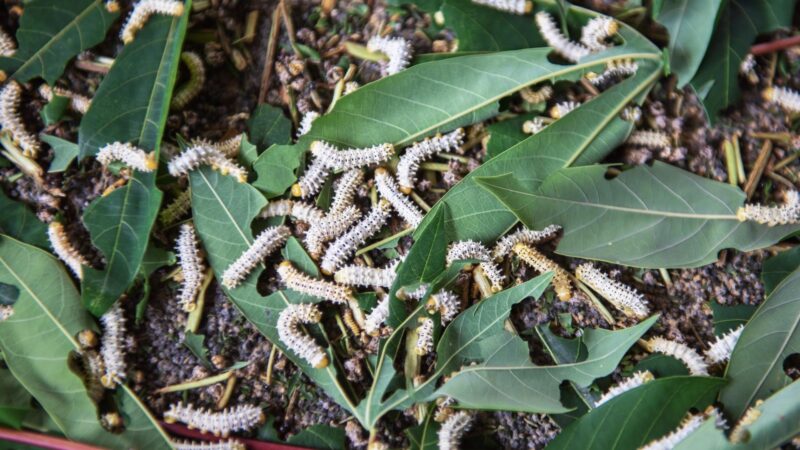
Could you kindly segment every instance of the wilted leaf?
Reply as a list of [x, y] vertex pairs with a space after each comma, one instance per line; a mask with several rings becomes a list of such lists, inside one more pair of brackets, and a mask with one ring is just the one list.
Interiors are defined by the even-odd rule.
[[80, 379], [69, 370], [67, 361], [71, 352], [80, 350], [74, 335], [85, 329], [98, 329], [93, 320], [81, 307], [80, 298], [71, 279], [59, 262], [48, 253], [5, 236], [0, 238], [0, 282], [18, 286], [21, 295], [14, 305], [14, 315], [0, 323], [0, 348], [5, 356], [5, 361], [14, 376], [42, 406], [69, 438], [111, 448], [169, 448], [167, 437], [140, 401], [126, 385], [119, 387], [118, 404], [128, 430], [121, 434], [112, 434], [104, 430], [96, 419], [97, 412]]
[[45, 249], [49, 249], [50, 245], [47, 233], [47, 226], [37, 218], [33, 211], [28, 208], [25, 204], [12, 200], [0, 189], [0, 228], [1, 232], [22, 241], [39, 247]]
[[[101, 146], [114, 141], [131, 142], [148, 151], [154, 151], [158, 154], [178, 68], [178, 63], [191, 5], [187, 2], [184, 15], [180, 18], [157, 15], [151, 18], [132, 43], [125, 46], [100, 86], [89, 110], [80, 123], [79, 142], [81, 158], [95, 154]], [[92, 243], [105, 255], [105, 268], [100, 270], [85, 267], [82, 288], [83, 302], [92, 313], [99, 316], [129, 287], [137, 275], [162, 198], [162, 193], [156, 186], [156, 174], [136, 171], [128, 183], [110, 194], [94, 200], [84, 212], [83, 220], [92, 238]]]
[[106, 10], [102, 0], [39, 0], [26, 3], [16, 36], [19, 48], [13, 56], [0, 58], [0, 70], [4, 71], [20, 82], [26, 82], [37, 76], [43, 78], [51, 86], [60, 77], [68, 61], [82, 51], [86, 50], [103, 41], [107, 31], [118, 14], [110, 14]]
[[43, 134], [39, 136], [41, 140], [51, 146], [55, 155], [49, 166], [48, 173], [64, 172], [72, 163], [79, 153], [79, 148], [77, 144], [54, 136]]
[[732, 417], [738, 418], [754, 401], [766, 398], [793, 381], [784, 372], [784, 360], [792, 354], [797, 354], [800, 347], [800, 268], [796, 270], [783, 280], [759, 307], [744, 329], [734, 349], [726, 370], [726, 376], [730, 381], [722, 390], [720, 397], [727, 413]]
[[765, 295], [769, 295], [779, 283], [800, 266], [800, 247], [795, 247], [789, 250], [784, 251], [764, 261], [761, 273], [761, 278], [764, 284]]
[[673, 73], [677, 74], [680, 88], [690, 82], [699, 67], [710, 41], [721, 0], [692, 1], [688, 0], [663, 0], [661, 9], [655, 19], [669, 31], [669, 46], [670, 68]]
[[287, 442], [294, 445], [321, 450], [337, 450], [345, 448], [345, 429], [334, 427], [327, 425], [316, 424], [304, 429], [299, 433], [288, 438]]
[[527, 226], [533, 228], [557, 223], [565, 229], [556, 252], [573, 257], [606, 261], [628, 266], [648, 268], [696, 267], [716, 261], [718, 252], [726, 247], [747, 251], [771, 245], [800, 228], [800, 224], [771, 227], [750, 221], [742, 222], [737, 219], [736, 210], [744, 204], [745, 196], [741, 190], [729, 184], [713, 181], [657, 161], [652, 167], [644, 165], [624, 172], [612, 180], [604, 179], [607, 167], [601, 165], [563, 169], [551, 176], [536, 190], [521, 185], [510, 177], [485, 178], [478, 181], [509, 208]]
[[660, 437], [676, 429], [692, 407], [701, 411], [714, 400], [717, 392], [724, 383], [723, 379], [704, 377], [670, 377], [652, 381], [616, 397], [600, 406], [566, 428], [548, 445], [547, 449], [571, 449], [576, 448], [606, 450], [639, 448], [652, 440]]

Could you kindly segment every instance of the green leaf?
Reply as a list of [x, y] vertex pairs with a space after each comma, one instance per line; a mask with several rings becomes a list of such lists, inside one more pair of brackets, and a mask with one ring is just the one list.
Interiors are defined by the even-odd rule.
[[14, 377], [8, 369], [0, 368], [0, 426], [10, 427], [16, 429], [20, 429], [25, 416], [33, 409], [31, 405], [31, 397], [24, 388]]
[[713, 123], [721, 109], [737, 101], [740, 95], [738, 76], [740, 65], [757, 35], [784, 26], [790, 25], [792, 16], [789, 12], [793, 11], [795, 0], [727, 0], [720, 11], [711, 43], [700, 66], [691, 82], [692, 87], [697, 91], [704, 104], [709, 120]]
[[284, 259], [291, 261], [297, 267], [307, 274], [318, 279], [320, 274], [315, 262], [308, 254], [298, 239], [292, 236], [287, 241], [282, 253]]
[[245, 134], [242, 138], [238, 159], [245, 167], [250, 167], [255, 161], [258, 157], [259, 153], [256, 146], [249, 141]]
[[305, 151], [304, 148], [298, 145], [273, 145], [263, 152], [253, 164], [253, 168], [257, 175], [257, 179], [251, 184], [261, 191], [269, 198], [280, 196], [297, 180], [296, 170], [300, 165]]
[[141, 266], [142, 276], [148, 277], [159, 268], [176, 264], [177, 260], [176, 256], [174, 252], [157, 247], [153, 242], [150, 242], [143, 258]]
[[57, 122], [61, 119], [69, 104], [70, 100], [69, 98], [56, 95], [53, 95], [52, 99], [42, 108], [41, 115], [45, 125], [49, 126]]
[[722, 391], [720, 397], [727, 413], [732, 417], [738, 418], [756, 400], [766, 398], [792, 381], [784, 372], [784, 360], [791, 355], [797, 353], [800, 346], [800, 269], [797, 269], [782, 281], [760, 306], [745, 327], [733, 351], [726, 370], [726, 376], [730, 381]]
[[54, 136], [43, 134], [39, 136], [41, 140], [51, 146], [55, 155], [49, 166], [48, 173], [56, 173], [65, 171], [72, 163], [72, 161], [79, 155], [79, 148], [77, 144]]
[[669, 50], [671, 71], [678, 75], [679, 88], [690, 82], [698, 69], [711, 39], [716, 17], [722, 1], [718, 0], [693, 1], [688, 0], [663, 0], [662, 8], [655, 19], [669, 31]]
[[[180, 18], [158, 15], [151, 17], [132, 43], [125, 46], [100, 86], [92, 102], [92, 106], [81, 122], [79, 133], [80, 158], [94, 154], [102, 146], [113, 141], [132, 142], [141, 148], [158, 154], [178, 68], [178, 63], [191, 5], [187, 2], [184, 15]], [[99, 316], [130, 286], [138, 273], [163, 194], [156, 186], [156, 173], [136, 172], [126, 185], [92, 202], [84, 213], [83, 219], [94, 244], [105, 256], [105, 269], [99, 270], [85, 267], [82, 288], [83, 302], [92, 313]]]
[[316, 424], [304, 429], [299, 433], [288, 438], [287, 443], [308, 448], [324, 450], [339, 450], [345, 448], [345, 429], [339, 428], [326, 425]]
[[781, 281], [800, 266], [800, 247], [795, 247], [791, 249], [780, 253], [766, 260], [763, 264], [761, 278], [764, 284], [765, 294], [769, 295]]
[[494, 51], [511, 50], [545, 46], [544, 42], [540, 36], [531, 17], [511, 14], [473, 3], [469, 0], [443, 0], [440, 10], [445, 20], [444, 27], [452, 29], [458, 39], [458, 51]]
[[652, 381], [624, 393], [603, 404], [566, 428], [547, 446], [548, 450], [571, 449], [575, 448], [604, 450], [640, 448], [647, 443], [668, 433], [678, 427], [691, 408], [701, 411], [714, 400], [717, 392], [724, 383], [723, 379], [706, 377], [670, 377]]
[[44, 249], [49, 249], [50, 245], [47, 233], [47, 225], [38, 220], [37, 216], [25, 204], [13, 200], [7, 197], [5, 193], [0, 189], [0, 228], [0, 232], [6, 234], [24, 242], [37, 246]]
[[683, 363], [674, 357], [662, 354], [658, 354], [654, 353], [647, 356], [636, 364], [634, 371], [650, 371], [656, 378], [660, 378], [678, 376], [685, 376], [689, 375], [689, 371]]
[[5, 356], [5, 361], [14, 376], [48, 413], [69, 438], [109, 448], [170, 448], [167, 436], [130, 388], [124, 385], [119, 388], [118, 405], [127, 430], [121, 434], [112, 434], [104, 430], [96, 419], [97, 412], [80, 379], [71, 373], [67, 361], [71, 352], [80, 350], [74, 335], [85, 329], [97, 329], [93, 319], [81, 309], [80, 298], [70, 278], [59, 261], [46, 252], [2, 235], [0, 239], [0, 282], [18, 286], [21, 295], [14, 306], [14, 314], [0, 324], [0, 348]]
[[[475, 178], [508, 174], [528, 189], [534, 190], [553, 172], [564, 167], [594, 163], [599, 161], [625, 140], [632, 126], [618, 117], [619, 112], [632, 101], [645, 94], [660, 74], [658, 65], [650, 62], [642, 62], [636, 75], [609, 89], [535, 135], [531, 136], [474, 170], [456, 185], [451, 188], [431, 211], [447, 203], [451, 214], [448, 224], [448, 232], [454, 240], [474, 239], [486, 242], [493, 241], [516, 223], [516, 219], [501, 202], [475, 182]], [[429, 220], [430, 212], [423, 221], [419, 229]]]
[[13, 56], [0, 58], [0, 70], [4, 71], [18, 81], [26, 82], [38, 76], [43, 78], [48, 84], [53, 85], [63, 72], [68, 61], [79, 53], [103, 41], [107, 31], [119, 14], [107, 13], [102, 0], [37, 0], [26, 4], [16, 35], [19, 48]]
[[205, 344], [205, 335], [201, 334], [196, 334], [190, 331], [186, 331], [183, 343], [198, 360], [207, 368], [212, 368], [212, 365], [208, 358], [208, 350]]
[[[265, 198], [253, 187], [245, 183], [239, 183], [232, 177], [221, 175], [207, 167], [190, 172], [193, 212], [193, 220], [211, 266], [218, 280], [229, 265], [241, 255], [253, 242], [253, 234], [250, 227], [253, 220], [267, 203]], [[351, 412], [356, 411], [351, 399], [351, 394], [338, 377], [335, 358], [325, 369], [314, 369], [284, 345], [279, 338], [276, 327], [278, 315], [288, 304], [315, 301], [292, 291], [279, 291], [265, 298], [258, 291], [256, 284], [258, 278], [263, 271], [263, 267], [259, 267], [236, 289], [223, 288], [225, 293], [248, 320], [335, 401]]]
[[282, 145], [291, 143], [291, 136], [292, 124], [284, 114], [282, 109], [271, 105], [264, 104], [257, 107], [248, 122], [249, 136], [250, 141], [259, 148], [264, 149], [274, 144]]
[[512, 147], [527, 139], [530, 135], [522, 131], [522, 126], [524, 122], [531, 119], [538, 114], [525, 114], [517, 117], [492, 124], [487, 127], [489, 138], [487, 145], [486, 157], [485, 162], [493, 158]]
[[608, 167], [601, 165], [563, 169], [550, 176], [537, 190], [532, 190], [509, 178], [496, 177], [480, 179], [480, 183], [510, 209], [527, 226], [533, 228], [557, 223], [564, 228], [564, 233], [556, 252], [573, 257], [607, 261], [622, 265], [647, 268], [697, 267], [716, 261], [718, 251], [727, 248], [749, 251], [771, 245], [799, 229], [800, 225], [770, 227], [750, 221], [742, 222], [737, 219], [736, 210], [744, 204], [745, 194], [736, 187], [704, 178], [657, 161], [652, 167], [644, 165], [624, 172], [611, 181], [604, 178]]
[[713, 312], [714, 334], [719, 337], [732, 329], [744, 324], [751, 318], [757, 307], [753, 305], [746, 305], [742, 304], [729, 306], [720, 304], [714, 301], [709, 303]]
[[410, 444], [410, 450], [434, 450], [438, 449], [438, 432], [441, 425], [434, 420], [434, 413], [429, 413], [422, 425], [407, 428], [405, 432]]
[[611, 373], [627, 351], [655, 322], [658, 317], [654, 316], [632, 327], [616, 331], [600, 329], [585, 329], [583, 340], [588, 352], [586, 359], [579, 362], [554, 366], [537, 366], [530, 361], [528, 344], [517, 335], [506, 332], [497, 336], [484, 345], [489, 355], [484, 363], [464, 367], [437, 391], [436, 395], [445, 395], [455, 398], [461, 407], [472, 409], [482, 409], [550, 413], [562, 413], [568, 411], [561, 403], [559, 386], [562, 381], [571, 380], [579, 387], [586, 387], [595, 379]]

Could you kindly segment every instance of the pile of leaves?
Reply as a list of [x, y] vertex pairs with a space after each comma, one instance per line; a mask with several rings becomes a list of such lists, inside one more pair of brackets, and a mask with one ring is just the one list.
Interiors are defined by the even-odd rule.
[[[244, 364], [209, 361], [199, 329], [206, 292], [217, 288], [273, 347], [265, 371], [270, 374], [278, 351], [369, 436], [354, 445], [380, 449], [388, 440], [419, 449], [437, 447], [444, 422], [458, 410], [531, 413], [560, 429], [549, 448], [638, 448], [677, 429], [688, 415], [714, 405], [733, 427], [723, 428], [712, 413], [676, 445], [682, 448], [774, 448], [800, 434], [797, 351], [800, 346], [800, 254], [795, 250], [798, 222], [772, 226], [736, 216], [745, 203], [779, 204], [777, 191], [797, 191], [797, 178], [762, 178], [764, 156], [745, 168], [735, 138], [725, 141], [728, 184], [657, 160], [651, 165], [611, 165], [634, 128], [649, 128], [628, 116], [669, 83], [697, 94], [710, 124], [718, 123], [721, 111], [740, 99], [740, 67], [756, 38], [791, 26], [794, 0], [705, 1], [663, 0], [648, 7], [625, 4], [610, 10], [619, 26], [608, 48], [568, 64], [547, 46], [531, 15], [547, 10], [572, 37], [601, 13], [559, 1], [537, 1], [531, 14], [515, 15], [463, 0], [425, 1], [387, 6], [394, 31], [402, 32], [405, 18], [423, 18], [439, 52], [417, 55], [406, 70], [371, 81], [367, 74], [387, 58], [352, 41], [326, 56], [289, 34], [280, 56], [295, 56], [266, 81], [263, 98], [287, 108], [261, 104], [253, 110], [235, 158], [250, 174], [242, 181], [210, 165], [195, 166], [184, 179], [167, 174], [168, 161], [207, 135], [165, 131], [177, 86], [195, 81], [180, 55], [203, 37], [188, 26], [210, 3], [186, 0], [182, 16], [152, 15], [130, 44], [119, 44], [113, 32], [123, 19], [101, 0], [34, 0], [17, 6], [16, 52], [0, 59], [7, 82], [23, 85], [22, 121], [30, 131], [42, 120], [51, 134], [35, 131], [48, 150], [33, 158], [22, 154], [7, 128], [2, 129], [2, 182], [11, 195], [0, 192], [0, 305], [9, 316], [0, 322], [0, 425], [16, 429], [25, 428], [109, 448], [170, 448], [175, 440], [154, 413], [152, 397], [181, 391], [229, 380]], [[286, 259], [310, 278], [330, 281], [302, 242], [310, 224], [286, 215], [264, 219], [261, 211], [271, 203], [293, 198], [291, 189], [312, 165], [311, 142], [324, 141], [345, 149], [391, 144], [397, 156], [413, 143], [463, 127], [467, 142], [425, 167], [424, 181], [411, 198], [426, 214], [415, 228], [395, 216], [348, 260], [374, 267], [400, 260], [391, 287], [355, 291], [356, 308], [368, 314], [385, 295], [390, 309], [381, 333], [371, 337], [352, 324], [351, 309], [284, 287], [274, 268]], [[614, 310], [579, 282], [566, 303], [554, 298], [553, 273], [535, 273], [512, 254], [498, 262], [506, 278], [503, 290], [487, 289], [478, 260], [446, 261], [449, 245], [471, 239], [489, 247], [518, 228], [561, 227], [556, 243], [540, 248], [565, 268], [593, 260], [644, 287], [640, 274], [654, 269], [671, 285], [667, 269], [691, 269], [714, 263], [727, 251], [780, 250], [761, 273], [768, 293], [756, 310], [714, 307], [715, 335], [744, 326], [728, 361], [710, 367], [711, 375], [692, 374], [671, 357], [641, 361], [647, 339], [665, 334], [664, 311], [651, 301], [653, 315], [637, 320]], [[98, 388], [87, 363], [83, 331], [109, 332], [97, 320], [121, 304], [131, 329], [150, 320], [148, 302], [177, 302], [177, 294], [151, 300], [151, 284], [183, 278], [172, 252], [180, 224], [193, 223], [208, 270], [194, 310], [174, 320], [186, 329], [183, 342], [214, 374], [154, 393], [134, 390], [135, 372], [146, 375], [149, 367], [128, 367], [128, 381]], [[36, 94], [38, 86], [63, 84], [78, 55], [96, 47], [116, 49], [84, 115], [68, 110], [69, 98], [57, 94], [45, 103]], [[327, 354], [328, 366], [314, 367], [280, 338], [278, 319], [289, 304], [319, 304], [324, 320], [305, 328]], [[267, 226], [287, 225], [293, 236], [234, 288], [221, 286], [222, 275]], [[102, 147], [115, 142], [130, 143], [155, 156], [159, 169], [148, 173], [113, 164], [102, 168], [94, 158]], [[556, 91], [554, 98], [582, 103], [532, 136], [521, 131], [523, 121], [543, 116], [557, 101], [526, 103], [518, 91], [548, 85]], [[52, 254], [47, 222], [67, 222], [67, 237], [86, 258], [77, 278]], [[310, 68], [291, 65], [299, 59], [318, 69], [341, 53], [338, 78], [320, 100], [290, 78], [309, 76]], [[343, 430], [324, 424], [293, 436], [295, 444], [331, 448], [344, 447]], [[637, 370], [653, 370], [657, 378], [598, 405], [599, 392]], [[796, 83], [797, 61], [788, 52], [773, 53], [763, 88], [781, 78]], [[457, 293], [464, 310], [445, 324], [427, 301], [443, 288]], [[636, 62], [636, 72], [598, 89], [587, 80], [619, 60]], [[349, 36], [348, 26], [331, 31], [337, 11], [325, 2], [302, 18], [338, 36]], [[379, 200], [371, 166], [354, 203], [366, 214]], [[796, 168], [797, 137], [789, 132], [763, 137], [791, 154], [777, 165]], [[434, 320], [432, 351], [422, 355], [414, 351], [420, 319]], [[338, 186], [331, 175], [318, 195], [303, 200], [326, 213]], [[290, 138], [311, 101], [321, 113], [306, 133]], [[477, 427], [463, 438], [462, 447], [493, 445]], [[523, 306], [541, 315], [537, 326], [523, 328], [517, 316]], [[188, 203], [184, 215], [165, 216], [164, 209], [183, 196]], [[264, 428], [243, 436], [278, 440], [270, 419]], [[402, 436], [386, 423], [402, 416], [414, 423]], [[71, 187], [72, 180], [97, 185], [86, 199]], [[33, 210], [25, 203], [70, 202], [70, 207]], [[773, 110], [794, 131], [798, 116]], [[272, 14], [273, 26], [288, 12], [282, 1]], [[344, 82], [358, 79], [363, 85], [345, 95]], [[195, 103], [217, 87], [207, 81]], [[242, 57], [242, 41], [227, 50]], [[227, 67], [206, 70], [238, 70], [234, 57]], [[403, 298], [422, 287], [419, 300]], [[77, 139], [69, 139], [68, 126], [77, 127]], [[20, 195], [20, 186], [29, 186], [35, 194]], [[109, 413], [116, 413], [122, 423], [109, 423]], [[353, 75], [359, 59], [364, 76]], [[362, 376], [351, 376], [353, 360]]]

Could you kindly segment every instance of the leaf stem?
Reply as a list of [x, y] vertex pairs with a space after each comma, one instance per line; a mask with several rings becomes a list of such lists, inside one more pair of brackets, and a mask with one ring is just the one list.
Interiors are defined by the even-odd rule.
[[213, 270], [209, 266], [204, 275], [204, 279], [194, 304], [194, 309], [192, 309], [188, 315], [186, 325], [186, 330], [191, 332], [196, 333], [202, 320], [205, 300], [206, 293], [209, 286], [214, 278]]
[[367, 246], [363, 248], [358, 250], [354, 255], [358, 256], [375, 249], [392, 241], [396, 239], [401, 238], [410, 234], [415, 230], [412, 228], [407, 228], [403, 230], [388, 237]]
[[612, 325], [616, 323], [616, 321], [613, 316], [603, 304], [586, 285], [579, 280], [573, 277], [573, 280], [581, 291], [583, 291], [589, 298], [592, 304], [606, 321], [608, 323]]
[[213, 376], [198, 380], [195, 380], [176, 384], [159, 389], [154, 392], [157, 394], [162, 394], [183, 391], [208, 386], [221, 382], [226, 381], [233, 376], [234, 372], [232, 369], [225, 372], [214, 376]]

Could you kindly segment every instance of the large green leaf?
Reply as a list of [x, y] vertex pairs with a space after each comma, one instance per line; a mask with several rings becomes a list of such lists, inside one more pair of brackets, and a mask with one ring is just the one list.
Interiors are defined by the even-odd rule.
[[13, 56], [0, 58], [0, 70], [4, 71], [20, 82], [26, 82], [35, 77], [42, 77], [51, 86], [61, 75], [68, 61], [79, 53], [103, 41], [107, 31], [118, 14], [110, 14], [106, 10], [102, 0], [35, 0], [27, 3], [16, 34], [19, 48]]
[[439, 10], [444, 18], [444, 26], [451, 29], [456, 33], [459, 51], [498, 51], [537, 47], [545, 45], [536, 28], [531, 16], [522, 16], [508, 13], [474, 3], [469, 0], [444, 0]]
[[488, 356], [483, 364], [465, 366], [435, 393], [455, 398], [461, 407], [472, 409], [504, 410], [547, 413], [561, 413], [569, 410], [561, 404], [559, 386], [562, 381], [569, 380], [582, 387], [588, 386], [593, 380], [611, 373], [628, 350], [658, 319], [654, 316], [632, 327], [616, 331], [597, 329], [586, 329], [582, 339], [587, 349], [587, 358], [578, 362], [553, 366], [537, 366], [530, 361], [528, 343], [515, 334], [505, 332], [483, 343]]
[[526, 226], [533, 227], [558, 224], [564, 227], [564, 235], [557, 248], [558, 253], [574, 257], [607, 261], [628, 266], [651, 268], [697, 267], [716, 261], [719, 250], [731, 248], [747, 251], [772, 245], [785, 236], [800, 229], [800, 225], [768, 227], [751, 221], [739, 222], [735, 211], [744, 204], [745, 195], [739, 188], [700, 177], [689, 172], [657, 161], [652, 167], [644, 165], [624, 172], [612, 180], [604, 179], [607, 167], [601, 165], [563, 169], [550, 177], [535, 191], [508, 177], [485, 178], [478, 181], [509, 208]]
[[784, 372], [784, 361], [789, 355], [800, 353], [800, 269], [796, 269], [792, 274], [785, 278], [758, 309], [745, 327], [734, 349], [726, 371], [726, 376], [731, 382], [721, 391], [720, 398], [731, 417], [738, 417], [756, 400], [766, 398], [792, 381]]
[[681, 87], [690, 81], [699, 67], [710, 41], [716, 17], [721, 4], [723, 0], [706, 0], [702, 1], [680, 0], [663, 0], [661, 10], [656, 18], [669, 32], [669, 44], [670, 68], [677, 76]]
[[[238, 182], [232, 177], [221, 175], [206, 166], [190, 174], [194, 223], [215, 275], [219, 279], [229, 264], [238, 258], [253, 242], [251, 223], [267, 202], [263, 195], [250, 185]], [[325, 369], [315, 369], [298, 357], [280, 341], [276, 327], [278, 316], [287, 304], [314, 301], [311, 297], [302, 296], [291, 290], [276, 292], [266, 298], [259, 293], [256, 286], [258, 277], [264, 270], [260, 266], [240, 286], [232, 290], [223, 287], [225, 293], [250, 322], [300, 368], [321, 388], [338, 403], [361, 420], [351, 399], [351, 394], [338, 378], [335, 358]]]
[[0, 367], [0, 426], [10, 427], [16, 429], [20, 429], [25, 416], [32, 410], [31, 397], [22, 385], [14, 377], [8, 369]]
[[[790, 26], [795, 0], [727, 0], [720, 11], [711, 43], [700, 66], [691, 82], [692, 87], [696, 90], [702, 100], [709, 118], [713, 122], [721, 109], [737, 101], [740, 95], [738, 76], [740, 65], [757, 35], [784, 26]], [[707, 1], [690, 3], [707, 3]]]
[[610, 450], [637, 449], [652, 440], [660, 437], [677, 428], [690, 409], [694, 408], [701, 411], [714, 400], [717, 392], [724, 383], [723, 379], [704, 377], [671, 377], [652, 381], [612, 399], [586, 415], [566, 428], [548, 445], [547, 449], [587, 449]]
[[764, 261], [761, 273], [761, 278], [764, 284], [765, 294], [769, 295], [779, 283], [800, 266], [800, 247], [795, 247], [789, 250], [785, 251]]
[[321, 450], [337, 450], [345, 448], [345, 431], [344, 429], [321, 424], [316, 424], [304, 429], [299, 433], [288, 438], [287, 443], [299, 446]]
[[[125, 46], [95, 95], [90, 109], [80, 122], [79, 137], [81, 158], [95, 154], [100, 147], [110, 142], [133, 142], [141, 148], [158, 154], [178, 68], [178, 63], [191, 5], [187, 2], [184, 15], [180, 18], [158, 15], [151, 18], [132, 43]], [[82, 301], [93, 314], [100, 315], [130, 286], [139, 270], [163, 195], [156, 185], [156, 173], [136, 172], [128, 183], [107, 196], [101, 197], [92, 202], [84, 213], [83, 219], [94, 244], [105, 256], [105, 268], [101, 270], [85, 268], [82, 286]]]
[[288, 144], [291, 140], [291, 136], [292, 124], [280, 108], [266, 104], [264, 105], [259, 105], [253, 113], [248, 123], [249, 135], [250, 141], [259, 148], [264, 149], [273, 144]]
[[50, 246], [47, 234], [47, 226], [39, 220], [34, 213], [23, 203], [14, 201], [7, 197], [4, 192], [0, 189], [0, 228], [0, 232], [6, 234], [22, 241], [48, 250]]
[[97, 419], [97, 412], [80, 379], [69, 370], [68, 361], [69, 353], [80, 349], [74, 336], [83, 329], [98, 329], [93, 320], [81, 307], [80, 298], [69, 276], [58, 261], [46, 252], [2, 235], [0, 239], [0, 282], [16, 286], [20, 292], [19, 298], [14, 305], [14, 315], [0, 323], [0, 348], [5, 356], [5, 361], [13, 374], [25, 388], [43, 407], [60, 428], [69, 438], [111, 448], [169, 448], [166, 435], [140, 401], [126, 385], [118, 387], [117, 402], [125, 422], [126, 431], [121, 434], [112, 434], [104, 430]]
[[438, 432], [440, 425], [433, 419], [435, 414], [429, 413], [425, 421], [420, 425], [408, 428], [404, 431], [408, 438], [410, 446], [410, 450], [434, 450], [438, 449]]

